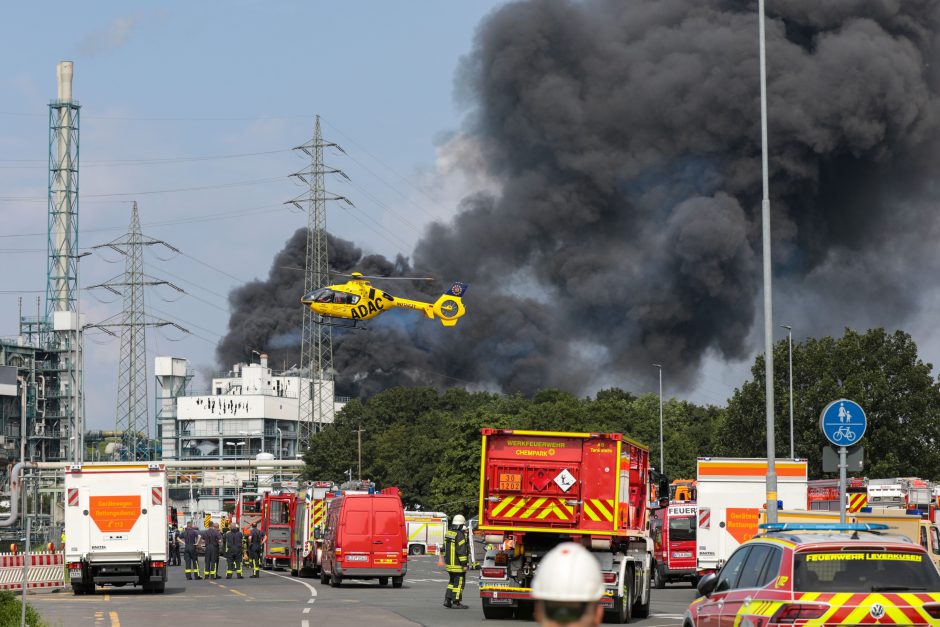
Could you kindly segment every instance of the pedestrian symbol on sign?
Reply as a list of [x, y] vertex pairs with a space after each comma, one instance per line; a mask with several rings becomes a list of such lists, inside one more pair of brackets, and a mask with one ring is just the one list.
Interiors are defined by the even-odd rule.
[[851, 418], [852, 416], [850, 411], [845, 408], [844, 402], [840, 402], [840, 406], [839, 408], [838, 415], [840, 423], [845, 422], [851, 422]]

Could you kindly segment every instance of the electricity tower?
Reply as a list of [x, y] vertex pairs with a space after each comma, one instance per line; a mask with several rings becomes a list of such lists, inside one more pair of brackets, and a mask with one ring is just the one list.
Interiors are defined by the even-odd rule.
[[121, 344], [118, 377], [116, 420], [116, 430], [122, 433], [123, 459], [140, 460], [149, 458], [150, 427], [147, 398], [147, 372], [146, 327], [172, 326], [187, 334], [186, 329], [175, 323], [153, 318], [146, 314], [144, 293], [147, 286], [165, 285], [181, 293], [182, 289], [171, 283], [150, 277], [143, 270], [143, 246], [161, 245], [177, 253], [181, 252], [168, 243], [145, 236], [141, 231], [137, 203], [134, 201], [129, 229], [126, 234], [106, 244], [98, 245], [93, 248], [109, 248], [125, 256], [125, 270], [123, 275], [89, 288], [101, 288], [123, 297], [123, 309], [121, 313], [91, 327], [101, 329], [113, 335], [112, 328], [119, 328]]
[[[349, 180], [348, 176], [340, 170], [326, 166], [323, 157], [324, 148], [331, 147], [345, 154], [340, 145], [322, 139], [320, 118], [316, 115], [313, 139], [295, 149], [310, 157], [309, 167], [291, 175], [307, 185], [307, 191], [289, 202], [307, 213], [307, 231], [304, 294], [329, 284], [329, 258], [327, 246], [326, 215], [326, 200], [338, 200], [354, 206], [348, 198], [326, 192], [324, 180], [326, 174], [336, 174]], [[298, 412], [299, 446], [306, 448], [312, 434], [318, 432], [325, 417], [334, 415], [334, 405], [332, 336], [329, 325], [318, 323], [309, 307], [304, 307], [301, 334], [300, 378]], [[311, 388], [304, 389], [302, 383], [304, 375], [309, 377]]]

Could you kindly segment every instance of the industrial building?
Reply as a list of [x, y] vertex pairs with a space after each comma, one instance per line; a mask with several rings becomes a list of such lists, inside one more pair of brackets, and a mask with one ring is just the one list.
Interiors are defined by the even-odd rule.
[[164, 460], [232, 460], [254, 458], [259, 454], [267, 453], [278, 459], [295, 459], [305, 447], [300, 441], [300, 415], [299, 398], [311, 398], [318, 392], [314, 386], [320, 386], [319, 393], [333, 401], [322, 415], [315, 411], [313, 416], [314, 426], [329, 424], [348, 399], [335, 397], [332, 380], [316, 380], [302, 376], [296, 369], [277, 373], [269, 367], [267, 355], [261, 354], [258, 363], [235, 364], [232, 370], [213, 379], [208, 394], [193, 394], [190, 388], [193, 375], [185, 359], [170, 357], [156, 357], [155, 362], [158, 437], [162, 444], [162, 455]]

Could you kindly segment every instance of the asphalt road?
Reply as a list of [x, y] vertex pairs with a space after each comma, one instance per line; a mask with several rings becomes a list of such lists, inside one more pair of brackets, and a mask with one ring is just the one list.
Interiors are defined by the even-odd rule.
[[[164, 595], [144, 594], [138, 590], [122, 588], [100, 588], [95, 596], [73, 596], [70, 589], [58, 593], [38, 592], [30, 594], [30, 601], [54, 627], [149, 627], [198, 624], [307, 627], [325, 624], [339, 626], [456, 626], [485, 624], [477, 591], [475, 573], [470, 573], [465, 598], [469, 610], [449, 610], [441, 606], [447, 579], [442, 567], [436, 567], [436, 557], [409, 558], [409, 569], [403, 588], [379, 587], [374, 580], [344, 583], [339, 589], [321, 585], [318, 579], [293, 579], [287, 572], [263, 572], [260, 579], [201, 581], [186, 581], [181, 567], [173, 567]], [[694, 597], [692, 588], [685, 584], [654, 591], [651, 618], [633, 622], [646, 627], [679, 627], [684, 609]], [[489, 621], [498, 624], [512, 625], [514, 621]]]

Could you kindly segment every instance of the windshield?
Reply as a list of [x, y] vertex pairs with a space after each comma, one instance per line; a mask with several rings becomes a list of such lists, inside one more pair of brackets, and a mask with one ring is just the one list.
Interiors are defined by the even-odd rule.
[[695, 541], [696, 537], [694, 523], [696, 518], [691, 517], [674, 517], [669, 519], [669, 542], [690, 541]]
[[940, 576], [925, 554], [921, 553], [877, 551], [868, 549], [855, 552], [843, 551], [800, 553], [794, 556], [794, 590], [801, 592], [842, 592], [849, 593], [881, 591], [923, 590], [940, 593]]

